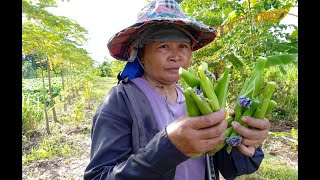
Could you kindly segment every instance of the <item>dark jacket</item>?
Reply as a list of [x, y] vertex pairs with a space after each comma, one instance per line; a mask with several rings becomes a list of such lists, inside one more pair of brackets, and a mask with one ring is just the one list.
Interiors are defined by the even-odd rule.
[[[113, 87], [100, 105], [93, 117], [92, 131], [91, 136], [92, 140], [90, 161], [85, 170], [84, 177], [85, 180], [92, 179], [99, 179], [118, 180], [122, 179], [126, 180], [130, 179], [145, 180], [156, 180], [173, 179], [175, 174], [175, 169], [178, 164], [189, 158], [183, 154], [172, 144], [167, 135], [165, 128], [160, 131], [151, 106], [147, 98], [139, 88], [131, 81], [126, 82], [121, 81], [119, 85]], [[232, 152], [228, 155], [224, 148], [214, 156], [210, 157], [216, 171], [212, 171], [212, 164], [209, 168], [211, 172], [215, 172], [218, 176], [218, 169], [224, 177], [228, 179], [233, 179], [237, 176], [254, 172], [257, 170], [264, 156], [261, 148], [258, 148], [254, 156], [250, 158], [240, 153], [237, 148], [233, 148]]]

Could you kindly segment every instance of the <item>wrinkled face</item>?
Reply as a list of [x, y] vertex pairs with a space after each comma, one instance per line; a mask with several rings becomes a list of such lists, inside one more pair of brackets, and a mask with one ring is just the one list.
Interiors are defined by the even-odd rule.
[[191, 44], [188, 42], [152, 42], [145, 45], [144, 50], [141, 56], [141, 63], [144, 64], [144, 68], [147, 73], [152, 78], [160, 83], [167, 85], [174, 83], [180, 79], [179, 72], [179, 67], [188, 68], [192, 55]]

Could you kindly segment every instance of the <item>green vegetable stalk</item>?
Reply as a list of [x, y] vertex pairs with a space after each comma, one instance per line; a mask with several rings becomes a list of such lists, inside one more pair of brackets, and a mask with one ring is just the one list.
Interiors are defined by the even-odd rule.
[[214, 91], [212, 82], [210, 80], [205, 74], [204, 72], [207, 68], [207, 64], [206, 63], [202, 63], [198, 68], [198, 72], [200, 77], [200, 82], [202, 90], [206, 97], [211, 100], [209, 103], [213, 111], [214, 112], [219, 110], [220, 109], [220, 105], [219, 104], [218, 99]]
[[[237, 132], [232, 129], [232, 131], [226, 141], [227, 145], [228, 143], [227, 152], [230, 153], [232, 149], [232, 146], [238, 146], [240, 143], [242, 139]], [[251, 104], [250, 108], [245, 110], [241, 117], [248, 116], [252, 116], [255, 111], [259, 106], [261, 104], [259, 100], [258, 99], [254, 99]], [[239, 124], [244, 125], [246, 127], [248, 126], [242, 122], [240, 118]]]
[[[208, 152], [208, 155], [211, 156], [215, 155], [215, 153], [222, 149], [226, 144], [226, 143], [224, 140], [224, 142], [220, 144], [213, 150]], [[228, 138], [232, 132], [232, 128], [231, 126], [227, 128], [225, 132], [225, 140]]]
[[193, 88], [193, 87], [197, 87], [199, 90], [200, 86], [200, 81], [197, 76], [192, 73], [181, 67], [179, 69], [179, 74], [189, 86]]
[[[217, 111], [222, 107], [224, 108], [226, 104], [226, 99], [228, 86], [230, 81], [230, 70], [231, 66], [228, 66], [222, 76], [217, 80], [214, 77], [213, 73], [209, 72], [207, 63], [203, 62], [198, 68], [197, 73], [181, 68], [179, 69], [179, 73], [182, 78], [182, 82], [186, 84], [183, 91], [185, 97], [186, 103], [186, 109], [188, 116], [192, 117], [196, 116], [205, 115]], [[213, 155], [224, 147], [226, 144], [225, 142], [218, 145], [213, 151], [207, 152], [209, 155]], [[227, 139], [232, 132], [232, 128], [230, 125], [225, 132], [225, 138]], [[198, 157], [202, 155], [202, 153], [192, 156], [193, 158]], [[233, 119], [232, 117], [228, 119], [231, 121]]]
[[264, 90], [262, 101], [261, 105], [258, 108], [254, 113], [253, 116], [254, 117], [259, 119], [264, 118], [267, 111], [270, 100], [270, 99], [272, 95], [275, 90], [276, 86], [276, 83], [271, 81], [272, 82], [267, 82], [266, 86]]
[[277, 105], [277, 104], [274, 100], [270, 100], [266, 113], [266, 115], [270, 113], [271, 113], [271, 112]]
[[226, 102], [227, 92], [230, 80], [231, 75], [229, 74], [231, 67], [231, 65], [228, 65], [225, 70], [222, 76], [218, 79], [215, 87], [214, 90], [218, 98], [218, 102], [220, 103], [220, 108], [225, 108], [226, 104]]
[[[258, 57], [253, 71], [250, 77], [246, 79], [240, 92], [238, 100], [234, 109], [235, 115], [233, 119], [228, 122], [228, 124], [235, 120], [244, 126], [247, 127], [240, 119], [244, 116], [250, 116], [256, 118], [263, 118], [267, 111], [269, 104], [270, 104], [270, 109], [274, 108], [276, 104], [270, 102], [270, 99], [274, 90], [276, 84], [271, 82], [266, 83], [266, 87], [264, 89], [264, 93], [259, 98], [259, 93], [260, 95], [263, 83], [263, 77], [264, 69], [267, 59], [264, 57]], [[242, 137], [238, 135], [234, 130], [232, 132], [226, 141], [227, 145], [228, 143], [227, 152], [230, 153], [233, 146], [239, 146], [242, 140]]]
[[[190, 87], [188, 87], [187, 90], [190, 94], [192, 98], [193, 98], [199, 109], [201, 113], [201, 114], [205, 115], [213, 112], [213, 109], [212, 111], [211, 107], [208, 102], [209, 100], [203, 97], [204, 96], [200, 94], [202, 93], [197, 89], [193, 89]], [[195, 92], [196, 90], [197, 94]], [[189, 105], [188, 103], [187, 106]]]
[[202, 115], [201, 114], [201, 113], [195, 101], [192, 97], [190, 93], [186, 88], [184, 91], [183, 89], [184, 97], [185, 95], [186, 105], [186, 109], [188, 116], [193, 117]]

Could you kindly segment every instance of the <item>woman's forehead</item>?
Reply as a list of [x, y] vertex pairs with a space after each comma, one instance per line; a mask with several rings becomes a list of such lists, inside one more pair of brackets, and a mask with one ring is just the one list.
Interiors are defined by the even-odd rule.
[[191, 42], [185, 42], [181, 41], [183, 42], [177, 41], [153, 41], [155, 42], [151, 42], [145, 45], [146, 46], [158, 45], [163, 44], [173, 44], [171, 45], [177, 44], [175, 45], [182, 44], [187, 44], [191, 45]]

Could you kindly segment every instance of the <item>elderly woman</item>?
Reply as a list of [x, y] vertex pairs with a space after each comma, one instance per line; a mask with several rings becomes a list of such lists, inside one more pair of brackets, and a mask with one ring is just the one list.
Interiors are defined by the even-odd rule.
[[[163, 179], [190, 180], [219, 179], [219, 172], [227, 179], [233, 179], [238, 176], [255, 172], [259, 167], [264, 156], [261, 145], [267, 136], [270, 125], [269, 121], [265, 119], [258, 120], [248, 117], [245, 122], [252, 128], [244, 127], [237, 123], [233, 124], [234, 130], [244, 137], [241, 145], [237, 148], [233, 148], [229, 155], [224, 148], [211, 157], [204, 153], [212, 150], [224, 140], [224, 133], [227, 127], [226, 116], [226, 110], [222, 109], [210, 114], [197, 117], [186, 117], [185, 102], [183, 94], [177, 83], [180, 77], [178, 71], [180, 66], [187, 69], [192, 58], [192, 52], [203, 47], [214, 40], [217, 32], [212, 28], [186, 17], [178, 4], [171, 0], [157, 0], [149, 3], [138, 15], [138, 22], [114, 35], [108, 43], [109, 52], [115, 59], [128, 61], [122, 73], [118, 75], [119, 84], [111, 89], [97, 110], [93, 118], [92, 135], [91, 158], [89, 163], [85, 170], [84, 179], [134, 179], [149, 180]], [[204, 155], [194, 158], [190, 157], [203, 152]]]

